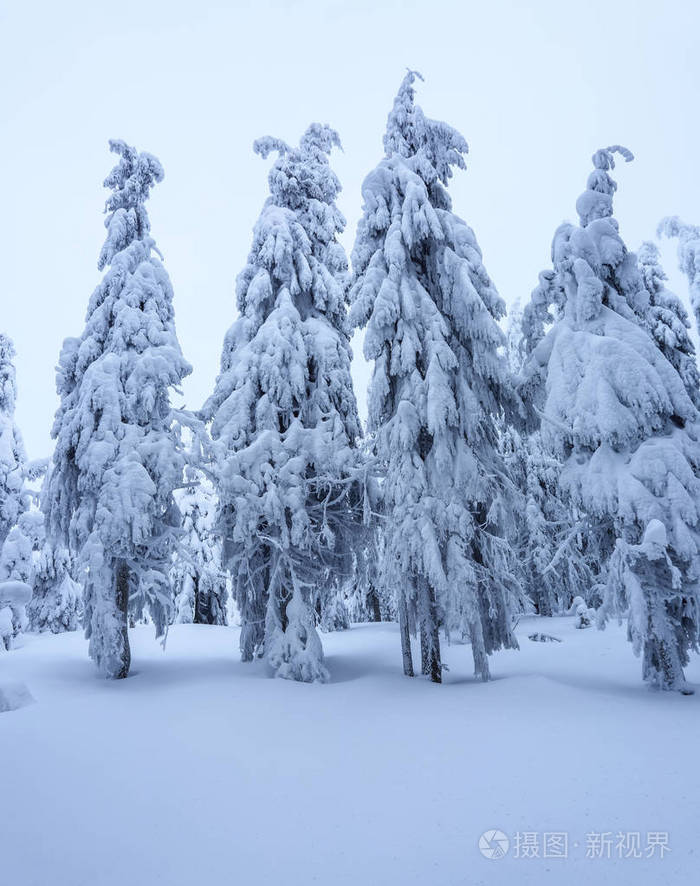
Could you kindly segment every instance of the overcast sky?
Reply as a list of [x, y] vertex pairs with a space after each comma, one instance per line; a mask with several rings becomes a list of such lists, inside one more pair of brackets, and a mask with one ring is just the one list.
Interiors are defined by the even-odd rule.
[[[564, 218], [575, 218], [575, 199], [584, 187], [594, 149], [619, 142], [635, 152], [635, 163], [618, 165], [616, 215], [630, 249], [652, 235], [661, 215], [676, 214], [700, 223], [698, 100], [700, 5], [696, 0], [653, 2], [446, 0], [258, 0], [254, 2], [131, 2], [37, 2], [0, 0], [0, 153], [2, 157], [0, 328], [16, 340], [19, 393], [17, 416], [32, 458], [48, 454], [55, 406], [54, 369], [63, 337], [81, 335], [88, 298], [100, 279], [95, 264], [104, 238], [102, 181], [113, 164], [106, 140], [116, 136], [160, 157], [166, 178], [154, 191], [149, 206], [153, 233], [174, 284], [177, 327], [184, 352], [195, 369], [184, 390], [187, 406], [198, 408], [213, 387], [224, 333], [234, 318], [234, 279], [246, 259], [254, 223], [265, 198], [269, 163], [252, 154], [252, 140], [267, 133], [295, 142], [311, 120], [330, 123], [339, 131], [345, 150], [332, 158], [344, 187], [340, 204], [349, 222], [344, 241], [349, 251], [361, 206], [361, 180], [380, 158], [385, 119], [407, 65], [424, 73], [417, 99], [428, 115], [448, 121], [465, 135], [470, 145], [467, 171], [458, 173], [451, 189], [455, 209], [475, 229], [487, 268], [507, 303], [526, 300], [547, 262], [553, 230]], [[675, 288], [685, 297], [685, 283], [676, 272], [673, 247], [662, 251]], [[363, 405], [367, 375], [356, 347], [358, 401]]]

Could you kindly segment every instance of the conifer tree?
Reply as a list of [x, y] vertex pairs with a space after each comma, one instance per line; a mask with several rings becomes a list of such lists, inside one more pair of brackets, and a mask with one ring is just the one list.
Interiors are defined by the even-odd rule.
[[255, 226], [248, 262], [236, 281], [239, 316], [225, 337], [221, 366], [214, 393], [203, 408], [204, 418], [211, 419], [218, 464], [219, 523], [225, 540], [224, 554], [241, 616], [241, 651], [244, 662], [264, 655], [274, 675], [302, 681], [327, 680], [328, 674], [315, 624], [315, 595], [351, 568], [359, 500], [357, 485], [359, 423], [350, 372], [349, 330], [346, 315], [347, 259], [337, 238], [346, 223], [335, 202], [341, 187], [327, 160], [332, 147], [341, 145], [337, 134], [329, 127], [312, 123], [296, 148], [274, 138], [259, 139], [253, 148], [263, 157], [278, 152], [268, 179], [271, 193]]
[[488, 654], [501, 646], [516, 647], [510, 621], [518, 591], [505, 530], [511, 511], [508, 505], [509, 485], [497, 450], [499, 417], [511, 406], [507, 365], [498, 350], [506, 343], [497, 321], [505, 314], [504, 304], [485, 270], [474, 232], [453, 212], [446, 188], [454, 168], [465, 168], [466, 140], [447, 124], [429, 120], [414, 102], [415, 72], [409, 72], [403, 80], [390, 115], [384, 140], [385, 156], [363, 182], [364, 206], [353, 253], [352, 321], [355, 327], [366, 327], [364, 354], [375, 365], [369, 392], [369, 430], [376, 435], [377, 452], [384, 474], [385, 545], [384, 582], [396, 589], [405, 674], [414, 674], [409, 633], [413, 622], [420, 628], [422, 670], [436, 682], [442, 681], [439, 630], [467, 632], [471, 640], [476, 673], [484, 679], [489, 677]]
[[33, 553], [43, 532], [40, 515], [30, 510], [31, 496], [26, 481], [37, 479], [44, 470], [44, 462], [28, 463], [22, 437], [15, 420], [15, 412], [17, 393], [16, 373], [14, 363], [15, 351], [12, 341], [4, 334], [0, 333], [0, 642], [3, 648], [9, 649], [26, 624], [25, 605], [30, 599], [33, 568]]
[[667, 277], [660, 264], [659, 251], [654, 243], [647, 241], [642, 244], [638, 253], [639, 269], [649, 296], [648, 322], [654, 339], [664, 355], [679, 373], [689, 395], [696, 407], [700, 407], [700, 374], [697, 363], [695, 348], [689, 336], [690, 323], [687, 313], [680, 300], [674, 293], [667, 289], [665, 283]]
[[690, 300], [695, 316], [697, 326], [700, 331], [700, 227], [683, 222], [679, 217], [665, 217], [658, 226], [658, 236], [664, 235], [670, 238], [678, 238], [677, 254], [679, 266], [688, 279]]
[[221, 542], [215, 531], [216, 502], [210, 485], [205, 478], [192, 474], [192, 483], [176, 493], [176, 499], [182, 515], [182, 535], [175, 557], [172, 573], [172, 579], [175, 602], [174, 619], [176, 623], [190, 623], [216, 625], [227, 624], [226, 611], [227, 590], [226, 577], [221, 568]]
[[47, 540], [41, 548], [35, 564], [32, 585], [32, 597], [26, 608], [29, 630], [35, 632], [49, 631], [55, 633], [78, 630], [82, 620], [82, 588], [71, 575], [71, 557], [66, 547], [57, 547]]
[[597, 530], [586, 515], [563, 498], [559, 483], [562, 465], [559, 459], [544, 449], [539, 430], [523, 436], [513, 427], [504, 429], [501, 441], [501, 447], [508, 472], [517, 490], [515, 517], [516, 530], [511, 542], [518, 554], [519, 577], [524, 590], [540, 615], [549, 616], [567, 611], [575, 597], [582, 597], [590, 606], [598, 606], [602, 599], [603, 565], [597, 561]]
[[[24, 526], [18, 524], [10, 530], [0, 551], [0, 609], [9, 606], [11, 613], [10, 617], [0, 619], [5, 625], [2, 632], [5, 647], [9, 649], [19, 634], [25, 630], [27, 624], [26, 613], [26, 604], [30, 601], [33, 576], [33, 548], [32, 541]], [[9, 623], [10, 629], [6, 629]]]
[[[532, 403], [541, 404], [542, 441], [563, 463], [560, 484], [569, 501], [599, 523], [599, 559], [611, 557], [605, 599], [600, 615], [602, 624], [613, 615], [627, 613], [629, 638], [643, 658], [643, 678], [651, 684], [666, 689], [685, 689], [683, 670], [690, 649], [697, 648], [700, 625], [698, 592], [700, 501], [700, 453], [698, 413], [679, 374], [652, 337], [649, 321], [650, 295], [634, 254], [627, 251], [612, 213], [615, 183], [610, 176], [616, 151], [629, 161], [632, 154], [616, 146], [595, 152], [587, 189], [577, 202], [579, 225], [564, 224], [556, 231], [553, 244], [553, 268], [547, 278], [549, 291], [564, 297], [551, 329], [539, 338], [526, 367], [523, 387]], [[529, 316], [542, 318], [545, 297]]]
[[[524, 433], [513, 427], [504, 426], [501, 433], [500, 445], [509, 475], [517, 489], [518, 503], [515, 509], [515, 532], [512, 542], [518, 554], [519, 576], [525, 591], [539, 615], [551, 615], [569, 610], [575, 596], [581, 597], [590, 605], [600, 605], [605, 565], [595, 560], [598, 548], [596, 525], [562, 496], [559, 482], [562, 466], [560, 459], [544, 448], [539, 429]], [[513, 375], [520, 376], [533, 346], [544, 334], [545, 325], [553, 321], [552, 307], [559, 314], [563, 306], [563, 293], [550, 272], [544, 272], [524, 312], [517, 303], [509, 313], [506, 329], [508, 362]]]
[[57, 444], [43, 502], [51, 541], [68, 547], [84, 576], [85, 625], [90, 654], [105, 677], [124, 678], [130, 667], [127, 611], [139, 614], [147, 607], [159, 636], [169, 621], [172, 600], [167, 576], [180, 520], [172, 495], [183, 474], [183, 457], [170, 403], [170, 388], [176, 389], [191, 370], [182, 355], [175, 331], [172, 287], [152, 237], [145, 202], [153, 185], [164, 177], [159, 160], [117, 140], [109, 144], [120, 159], [104, 183], [112, 192], [106, 202], [106, 238], [97, 267], [107, 272], [90, 299], [83, 336], [65, 340], [59, 361], [56, 383], [60, 401], [52, 432]]
[[29, 497], [24, 486], [27, 476], [27, 458], [21, 434], [15, 420], [15, 410], [17, 393], [16, 374], [14, 363], [15, 351], [11, 338], [0, 332], [0, 550], [11, 529], [16, 525], [20, 517], [29, 508]]
[[383, 531], [380, 520], [373, 521], [371, 530], [367, 535], [364, 545], [359, 549], [352, 582], [348, 589], [346, 605], [350, 622], [370, 622], [395, 621], [397, 616], [395, 595], [392, 589], [383, 582], [382, 567], [386, 555]]

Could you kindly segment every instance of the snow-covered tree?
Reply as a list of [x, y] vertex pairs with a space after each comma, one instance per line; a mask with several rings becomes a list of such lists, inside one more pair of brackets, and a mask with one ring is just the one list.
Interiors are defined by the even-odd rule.
[[329, 576], [331, 583], [329, 587], [324, 585], [323, 579], [312, 596], [313, 603], [316, 613], [316, 621], [321, 631], [326, 632], [341, 631], [349, 628], [351, 620], [350, 610], [348, 606], [348, 596], [352, 585], [346, 574], [344, 582], [336, 582]]
[[236, 281], [239, 316], [225, 337], [221, 366], [214, 393], [203, 408], [204, 418], [211, 419], [218, 464], [219, 522], [224, 539], [224, 555], [241, 615], [241, 651], [244, 662], [264, 654], [275, 675], [303, 681], [325, 680], [328, 676], [315, 623], [315, 595], [351, 569], [359, 495], [357, 481], [359, 424], [350, 373], [349, 331], [346, 312], [347, 258], [337, 238], [346, 223], [335, 202], [341, 187], [327, 160], [332, 147], [340, 144], [337, 134], [327, 126], [311, 124], [296, 149], [272, 137], [255, 142], [255, 150], [265, 158], [274, 150], [279, 155], [269, 175], [270, 195], [255, 226], [248, 262]]
[[82, 588], [71, 575], [71, 559], [67, 547], [57, 547], [48, 540], [41, 548], [34, 566], [32, 588], [32, 598], [26, 608], [29, 630], [35, 632], [49, 631], [55, 633], [78, 630], [82, 620]]
[[683, 222], [679, 217], [665, 217], [658, 226], [658, 236], [664, 235], [670, 238], [678, 238], [678, 244], [677, 251], [679, 266], [688, 279], [690, 300], [695, 316], [697, 326], [700, 331], [700, 227]]
[[9, 580], [17, 580], [31, 585], [33, 573], [33, 553], [34, 547], [30, 536], [21, 525], [16, 525], [8, 534], [0, 553], [0, 581]]
[[655, 244], [645, 240], [638, 253], [638, 261], [644, 284], [649, 294], [648, 322], [653, 338], [664, 355], [679, 373], [689, 395], [696, 407], [700, 407], [700, 375], [697, 362], [695, 348], [689, 335], [690, 322], [687, 313], [680, 300], [674, 293], [667, 289], [665, 283], [667, 277], [660, 264], [659, 251]]
[[499, 351], [506, 343], [498, 322], [506, 309], [485, 269], [473, 230], [453, 213], [446, 187], [455, 167], [464, 168], [465, 139], [447, 124], [429, 120], [414, 102], [415, 73], [410, 71], [403, 81], [390, 114], [384, 141], [386, 155], [362, 185], [364, 205], [353, 252], [352, 320], [355, 327], [366, 327], [364, 354], [375, 363], [369, 393], [369, 430], [376, 434], [377, 453], [384, 472], [385, 545], [384, 582], [396, 589], [405, 674], [413, 675], [409, 630], [415, 621], [421, 634], [422, 670], [438, 683], [442, 679], [439, 628], [470, 635], [476, 674], [488, 679], [488, 654], [497, 648], [517, 646], [511, 627], [511, 614], [518, 590], [504, 528], [512, 513], [508, 501], [509, 486], [498, 451], [498, 419], [511, 402], [507, 364]]
[[[559, 481], [562, 465], [560, 460], [544, 449], [538, 428], [527, 433], [505, 424], [500, 433], [500, 446], [507, 471], [517, 491], [517, 504], [514, 515], [515, 532], [509, 538], [516, 551], [521, 584], [538, 614], [547, 616], [568, 610], [573, 599], [578, 596], [597, 606], [601, 601], [601, 583], [604, 564], [597, 562], [596, 525], [562, 496]], [[523, 330], [523, 312], [518, 303], [509, 312], [506, 327], [506, 351], [511, 372], [516, 376], [521, 374], [528, 355], [528, 341]], [[534, 304], [539, 305], [540, 287], [534, 293]]]
[[[5, 648], [10, 648], [16, 637], [25, 629], [27, 624], [25, 603], [30, 599], [33, 574], [33, 546], [30, 538], [18, 524], [8, 534], [0, 552], [0, 609], [7, 603], [11, 610], [11, 631], [8, 642], [7, 627], [2, 630]], [[17, 598], [13, 603], [8, 597], [7, 588], [11, 590], [19, 585], [29, 588], [25, 599]]]
[[526, 346], [523, 329], [523, 310], [518, 299], [510, 306], [505, 322], [505, 347], [508, 365], [510, 372], [513, 377], [517, 376], [522, 369], [525, 356], [525, 350]]
[[216, 502], [211, 486], [204, 477], [193, 475], [191, 484], [176, 493], [176, 498], [182, 517], [182, 534], [175, 555], [171, 576], [175, 601], [174, 608], [174, 622], [179, 623], [222, 625], [227, 624], [226, 609], [227, 591], [226, 574], [222, 571], [220, 537], [215, 532]]
[[180, 520], [172, 495], [183, 475], [183, 458], [170, 404], [170, 393], [191, 370], [184, 359], [175, 333], [172, 286], [154, 245], [145, 202], [154, 183], [163, 180], [163, 170], [157, 158], [114, 140], [109, 146], [120, 158], [104, 184], [113, 191], [106, 201], [106, 238], [97, 267], [107, 272], [90, 299], [83, 336], [65, 340], [59, 361], [56, 383], [60, 401], [53, 428], [56, 446], [43, 504], [52, 541], [68, 547], [84, 576], [85, 627], [91, 656], [106, 677], [125, 678], [131, 665], [126, 610], [140, 613], [146, 606], [160, 635], [168, 624], [172, 601], [167, 575]]
[[16, 638], [21, 631], [26, 621], [25, 607], [31, 596], [32, 590], [30, 585], [25, 582], [13, 579], [0, 579], [0, 650], [10, 650], [13, 646]]
[[10, 530], [17, 524], [20, 517], [29, 507], [29, 497], [25, 488], [27, 460], [22, 437], [15, 421], [15, 409], [17, 393], [16, 374], [14, 363], [15, 350], [12, 341], [4, 334], [0, 332], [0, 550]]
[[347, 588], [346, 608], [350, 622], [368, 622], [395, 621], [397, 613], [395, 595], [392, 588], [386, 585], [383, 580], [382, 572], [385, 555], [384, 533], [380, 522], [375, 521], [365, 543], [358, 552], [356, 565], [351, 583]]
[[31, 596], [34, 573], [34, 556], [44, 539], [43, 519], [41, 513], [34, 508], [26, 511], [20, 515], [18, 523], [9, 532], [0, 550], [0, 609], [9, 606], [11, 613], [11, 634], [7, 634], [7, 613], [0, 619], [4, 626], [1, 632], [6, 649], [10, 648], [15, 639], [27, 626], [25, 606]]
[[33, 553], [43, 532], [42, 522], [38, 513], [30, 510], [31, 499], [26, 481], [38, 478], [44, 466], [28, 464], [22, 437], [15, 421], [15, 410], [17, 394], [16, 373], [13, 361], [15, 354], [13, 343], [6, 335], [0, 333], [0, 640], [4, 648], [10, 648], [14, 640], [24, 627], [26, 622], [24, 605], [31, 595], [32, 563]]
[[[637, 652], [643, 651], [643, 679], [665, 689], [684, 688], [683, 668], [690, 649], [697, 647], [700, 626], [698, 589], [700, 502], [700, 453], [698, 413], [677, 370], [664, 355], [650, 331], [648, 316], [650, 298], [635, 255], [627, 251], [612, 213], [615, 184], [610, 176], [616, 150], [629, 160], [630, 153], [617, 147], [596, 151], [586, 191], [577, 202], [579, 225], [563, 224], [554, 235], [553, 268], [546, 279], [550, 291], [564, 300], [550, 329], [540, 338], [527, 363], [522, 388], [542, 417], [542, 443], [564, 463], [559, 484], [573, 506], [585, 510], [598, 525], [599, 558], [604, 561], [612, 554], [601, 620], [602, 625], [613, 614], [628, 613], [628, 634]], [[540, 289], [538, 313], [547, 302]]]
[[597, 529], [594, 523], [562, 496], [559, 482], [562, 466], [560, 460], [543, 448], [540, 431], [522, 436], [515, 428], [506, 428], [502, 434], [501, 447], [508, 472], [518, 492], [515, 513], [516, 532], [510, 539], [517, 553], [519, 576], [525, 592], [534, 605], [538, 614], [547, 616], [568, 611], [574, 597], [580, 596], [591, 604], [597, 605], [601, 602], [603, 565], [597, 559]]

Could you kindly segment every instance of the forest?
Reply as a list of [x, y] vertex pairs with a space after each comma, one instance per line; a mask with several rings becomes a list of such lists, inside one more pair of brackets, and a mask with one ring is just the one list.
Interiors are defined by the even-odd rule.
[[[555, 616], [569, 613], [582, 631], [622, 620], [644, 682], [658, 689], [693, 693], [683, 673], [700, 641], [700, 376], [690, 328], [700, 322], [700, 228], [668, 216], [643, 244], [629, 248], [614, 216], [615, 162], [633, 160], [630, 150], [617, 144], [595, 151], [586, 176], [586, 156], [569, 158], [581, 172], [583, 192], [570, 198], [579, 220], [562, 224], [552, 234], [551, 265], [543, 270], [528, 302], [508, 312], [483, 260], [476, 234], [453, 205], [448, 188], [454, 172], [466, 169], [467, 142], [450, 124], [427, 117], [415, 98], [420, 74], [406, 73], [387, 118], [383, 156], [363, 180], [361, 216], [350, 257], [338, 239], [347, 225], [336, 201], [342, 186], [331, 164], [341, 136], [327, 124], [311, 123], [294, 146], [274, 137], [258, 138], [252, 149], [267, 163], [269, 194], [254, 225], [248, 259], [236, 279], [232, 324], [222, 340], [220, 371], [205, 403], [186, 410], [173, 402], [191, 368], [177, 338], [173, 285], [152, 233], [146, 200], [165, 174], [158, 158], [118, 140], [108, 144], [118, 161], [106, 178], [105, 240], [96, 265], [104, 276], [88, 300], [84, 330], [64, 340], [55, 374], [59, 404], [51, 431], [55, 449], [48, 460], [28, 461], [14, 413], [18, 389], [10, 328], [0, 335], [0, 650], [12, 653], [24, 633], [85, 631], [90, 657], [105, 678], [125, 678], [131, 668], [130, 628], [147, 622], [164, 641], [172, 624], [239, 625], [242, 662], [264, 661], [268, 674], [294, 681], [325, 682], [332, 678], [322, 638], [364, 622], [397, 622], [396, 657], [406, 675], [443, 681], [445, 644], [468, 645], [477, 679], [488, 681], [492, 653], [519, 646], [514, 629], [524, 616], [536, 615], [545, 640]], [[359, 329], [372, 370], [366, 427], [360, 420], [351, 373], [351, 336]], [[668, 288], [656, 241], [662, 237], [675, 240], [693, 315]]]

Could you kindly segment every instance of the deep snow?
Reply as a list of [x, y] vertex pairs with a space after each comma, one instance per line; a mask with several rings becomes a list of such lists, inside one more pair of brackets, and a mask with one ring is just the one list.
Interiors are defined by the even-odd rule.
[[[493, 656], [493, 681], [484, 685], [471, 678], [471, 649], [454, 645], [444, 650], [450, 669], [442, 686], [402, 677], [398, 634], [394, 625], [363, 625], [323, 637], [332, 683], [309, 685], [265, 678], [263, 666], [237, 661], [237, 629], [182, 624], [171, 629], [165, 654], [146, 627], [132, 631], [133, 673], [126, 681], [108, 682], [97, 677], [81, 634], [27, 636], [23, 647], [0, 656], [0, 684], [25, 684], [37, 703], [0, 715], [0, 867], [3, 883], [21, 886], [112, 886], [270, 884], [473, 886], [480, 884], [602, 883], [673, 886], [695, 882], [700, 814], [697, 767], [700, 697], [650, 691], [641, 684], [639, 666], [621, 629], [575, 631], [572, 618], [528, 619], [517, 628], [522, 649]], [[641, 831], [668, 832], [670, 852], [662, 859], [586, 858], [586, 833]], [[568, 858], [513, 858], [514, 832], [569, 832]], [[477, 848], [480, 834], [495, 827], [512, 837], [510, 853], [503, 859], [484, 859]], [[563, 643], [533, 643], [526, 638], [537, 629], [558, 636]], [[696, 656], [687, 672], [691, 683], [700, 684], [700, 662]]]

